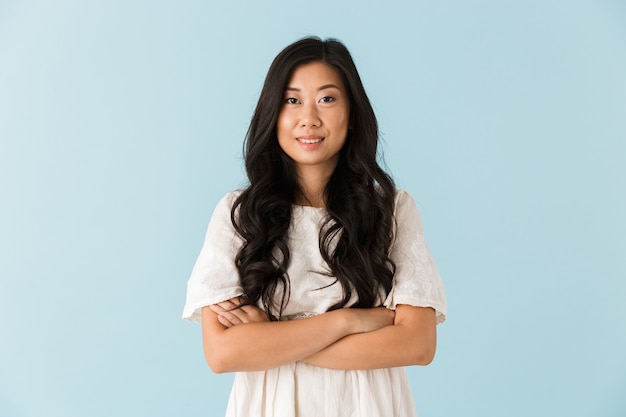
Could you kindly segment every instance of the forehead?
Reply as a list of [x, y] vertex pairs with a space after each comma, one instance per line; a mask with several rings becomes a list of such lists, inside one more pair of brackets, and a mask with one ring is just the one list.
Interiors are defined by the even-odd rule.
[[294, 70], [287, 84], [287, 88], [313, 87], [312, 88], [328, 85], [333, 85], [342, 90], [345, 88], [342, 78], [338, 70], [331, 66], [323, 62], [312, 62], [298, 67]]

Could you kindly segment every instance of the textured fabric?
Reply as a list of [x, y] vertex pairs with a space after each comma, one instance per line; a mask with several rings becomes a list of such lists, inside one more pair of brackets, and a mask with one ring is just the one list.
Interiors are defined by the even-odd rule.
[[401, 368], [349, 371], [335, 370], [316, 367], [302, 362], [296, 362], [266, 371], [242, 373], [237, 373], [235, 379], [226, 413], [227, 417], [414, 417], [416, 414], [405, 370]]
[[[404, 368], [350, 371], [325, 369], [297, 362], [261, 372], [237, 372], [228, 407], [227, 417], [284, 417], [354, 416], [365, 417], [416, 416]], [[399, 190], [396, 196], [395, 217], [398, 225], [390, 255], [396, 266], [393, 288], [387, 297], [380, 296], [380, 304], [392, 309], [401, 304], [435, 308], [438, 324], [445, 320], [447, 306], [442, 282], [423, 237], [423, 230], [415, 203], [407, 192]], [[321, 208], [294, 206], [289, 233], [291, 260], [288, 270], [290, 281], [290, 299], [284, 311], [284, 319], [297, 319], [322, 313], [342, 298], [341, 286], [326, 274], [329, 270], [319, 251], [319, 229], [327, 212]], [[242, 290], [233, 258], [242, 244], [230, 221], [230, 210], [238, 192], [228, 193], [218, 204], [210, 222], [203, 247], [188, 282], [187, 297], [182, 318], [200, 323], [202, 307], [242, 295]]]

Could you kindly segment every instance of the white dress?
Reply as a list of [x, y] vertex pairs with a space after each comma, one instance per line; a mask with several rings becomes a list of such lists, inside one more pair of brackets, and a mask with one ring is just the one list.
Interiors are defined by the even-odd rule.
[[[226, 417], [411, 417], [416, 415], [405, 369], [401, 367], [371, 370], [333, 370], [297, 362], [264, 371], [236, 373], [227, 410]], [[400, 304], [435, 308], [437, 324], [445, 320], [447, 306], [443, 285], [423, 237], [423, 230], [415, 203], [408, 193], [399, 189], [396, 195], [395, 215], [398, 227], [390, 256], [396, 265], [393, 288], [381, 304], [392, 310]], [[291, 292], [283, 315], [288, 319], [297, 319], [325, 312], [331, 306], [342, 298], [340, 283], [328, 286], [334, 279], [314, 271], [329, 271], [319, 252], [319, 228], [326, 214], [326, 209], [294, 205], [289, 233], [291, 260], [288, 270]], [[218, 204], [210, 221], [205, 242], [188, 282], [186, 303], [182, 318], [200, 323], [202, 308], [243, 294], [234, 262], [234, 257], [242, 242], [231, 224], [230, 211], [238, 192], [233, 192], [226, 195]]]

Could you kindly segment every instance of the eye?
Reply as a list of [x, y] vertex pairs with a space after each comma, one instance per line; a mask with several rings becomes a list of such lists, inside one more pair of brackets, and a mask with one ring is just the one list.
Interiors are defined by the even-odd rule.
[[326, 96], [320, 99], [320, 103], [327, 103], [334, 102], [335, 100], [335, 98], [331, 96]]
[[285, 103], [288, 104], [299, 104], [299, 100], [295, 98], [291, 97], [289, 97], [285, 99]]

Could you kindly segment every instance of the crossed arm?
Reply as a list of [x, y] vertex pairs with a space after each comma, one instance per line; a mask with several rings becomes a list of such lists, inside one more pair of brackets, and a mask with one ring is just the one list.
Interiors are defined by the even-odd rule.
[[263, 311], [254, 306], [245, 306], [234, 310], [240, 301], [234, 299], [204, 308], [202, 312], [203, 345], [207, 363], [215, 373], [238, 371], [255, 371], [268, 369], [296, 361], [301, 361], [321, 367], [337, 369], [371, 369], [413, 365], [426, 365], [432, 361], [436, 346], [435, 312], [432, 308], [398, 305], [395, 312], [382, 307], [366, 309], [345, 308], [298, 320], [270, 322]]

